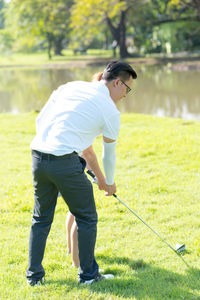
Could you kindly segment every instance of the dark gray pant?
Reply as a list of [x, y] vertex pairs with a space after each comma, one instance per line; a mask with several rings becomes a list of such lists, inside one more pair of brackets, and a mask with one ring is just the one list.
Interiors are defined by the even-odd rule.
[[85, 161], [75, 153], [58, 157], [38, 152], [39, 151], [32, 151], [32, 164], [34, 195], [34, 208], [29, 243], [29, 265], [27, 271], [27, 278], [35, 279], [39, 279], [44, 276], [45, 272], [42, 263], [47, 239], [53, 219], [57, 200], [58, 191], [60, 191], [71, 212], [75, 217], [78, 228], [78, 241], [80, 266], [79, 271], [79, 277], [85, 280], [93, 279], [98, 273], [98, 265], [95, 260], [94, 255], [94, 251], [96, 239], [97, 225], [97, 216], [92, 185], [88, 179], [84, 172], [85, 165]]

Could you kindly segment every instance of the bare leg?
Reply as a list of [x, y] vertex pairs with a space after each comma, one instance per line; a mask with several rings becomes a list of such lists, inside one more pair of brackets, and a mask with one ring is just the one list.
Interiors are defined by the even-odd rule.
[[69, 212], [67, 215], [66, 222], [66, 226], [67, 238], [67, 242], [68, 254], [71, 253], [71, 232], [72, 226], [74, 222], [74, 216]]
[[72, 261], [72, 265], [75, 267], [79, 267], [80, 262], [79, 261], [78, 243], [78, 240], [77, 225], [75, 220], [72, 226], [71, 233], [71, 245]]

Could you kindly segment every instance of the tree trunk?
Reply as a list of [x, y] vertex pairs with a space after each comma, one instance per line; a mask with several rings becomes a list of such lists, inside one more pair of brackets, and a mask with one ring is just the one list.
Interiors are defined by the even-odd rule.
[[104, 46], [106, 50], [108, 50], [109, 42], [109, 40], [108, 35], [106, 29], [104, 33], [105, 35], [105, 39]]
[[106, 18], [106, 22], [108, 26], [113, 37], [113, 40], [116, 40], [119, 44], [119, 33], [118, 28], [115, 28], [112, 23], [109, 17], [107, 15]]
[[52, 44], [51, 40], [48, 40], [48, 57], [50, 61], [52, 59], [51, 52], [51, 46], [52, 48], [51, 44]]
[[62, 44], [63, 40], [63, 36], [57, 36], [59, 37], [55, 37], [54, 40], [54, 54], [57, 55], [62, 55], [63, 46]]
[[119, 27], [118, 25], [119, 31], [119, 41], [118, 45], [119, 43], [120, 53], [120, 58], [125, 58], [130, 56], [130, 55], [127, 50], [126, 39], [126, 12], [124, 11], [121, 12]]
[[50, 61], [52, 58], [51, 52], [52, 46], [52, 44], [53, 38], [51, 33], [47, 32], [47, 36], [48, 48], [48, 57]]
[[126, 11], [121, 11], [120, 20], [120, 21], [117, 27], [114, 27], [109, 17], [107, 15], [106, 20], [107, 24], [110, 30], [113, 37], [113, 40], [116, 40], [120, 50], [120, 58], [123, 58], [131, 56], [128, 52], [127, 50], [126, 41]]

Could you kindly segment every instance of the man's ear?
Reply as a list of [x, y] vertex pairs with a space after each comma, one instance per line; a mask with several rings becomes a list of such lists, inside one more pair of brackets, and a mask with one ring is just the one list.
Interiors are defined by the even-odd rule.
[[121, 78], [118, 78], [113, 81], [113, 86], [115, 87], [119, 85], [120, 79]]

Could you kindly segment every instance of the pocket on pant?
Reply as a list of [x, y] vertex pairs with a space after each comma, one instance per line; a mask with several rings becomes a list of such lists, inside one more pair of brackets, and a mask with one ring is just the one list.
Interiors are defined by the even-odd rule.
[[79, 156], [80, 163], [82, 164], [82, 173], [83, 173], [86, 167], [86, 163], [85, 159]]

